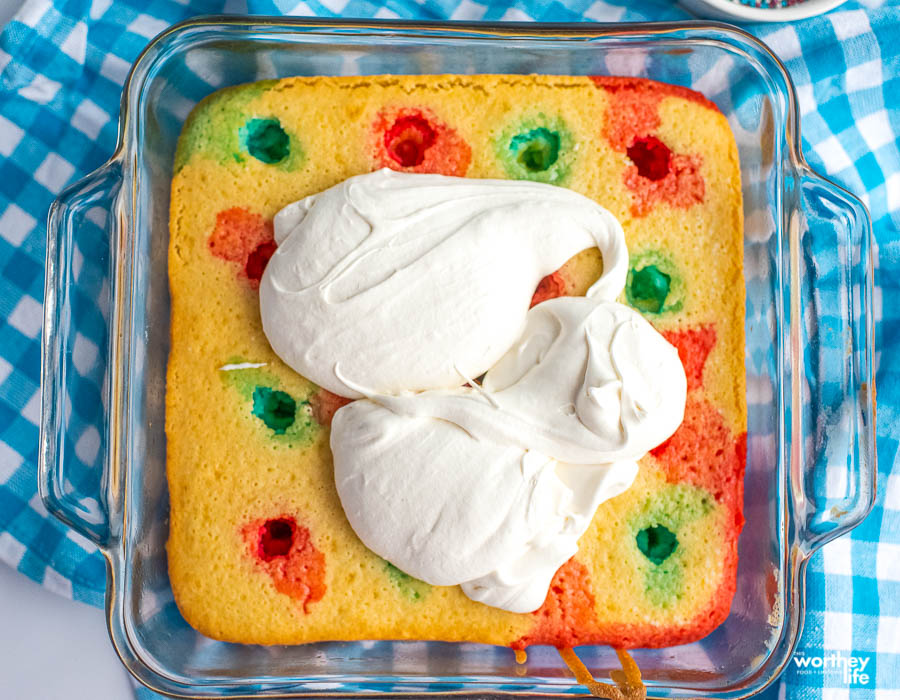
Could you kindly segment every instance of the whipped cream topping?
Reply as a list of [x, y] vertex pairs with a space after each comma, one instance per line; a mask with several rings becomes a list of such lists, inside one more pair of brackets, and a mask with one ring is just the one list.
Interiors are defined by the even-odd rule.
[[681, 422], [686, 393], [686, 378], [676, 350], [637, 312], [626, 306], [589, 297], [561, 297], [541, 303], [529, 311], [522, 336], [486, 375], [480, 388], [461, 388], [392, 396], [370, 396], [372, 400], [399, 415], [451, 421], [476, 439], [540, 451], [561, 461], [580, 465], [638, 459], [670, 436]]
[[615, 217], [593, 201], [570, 190], [533, 182], [458, 178], [439, 175], [399, 173], [386, 169], [355, 177], [286, 207], [273, 219], [277, 249], [268, 264], [260, 284], [260, 304], [263, 329], [275, 353], [297, 372], [340, 396], [360, 398], [359, 386], [379, 395], [455, 387], [489, 369], [519, 337], [532, 296], [539, 281], [581, 250], [596, 246], [602, 253], [605, 271], [593, 288], [597, 297], [613, 300], [624, 286], [628, 259], [622, 229]]
[[[288, 365], [336, 394], [361, 399], [339, 409], [333, 418], [331, 440], [338, 494], [352, 528], [366, 546], [408, 574], [434, 585], [459, 585], [469, 598], [513, 612], [531, 612], [542, 605], [555, 571], [573, 555], [599, 504], [629, 488], [637, 472], [636, 460], [673, 433], [683, 418], [687, 381], [676, 350], [635, 311], [613, 301], [624, 288], [627, 260], [623, 231], [613, 216], [599, 205], [568, 190], [531, 182], [479, 180], [382, 171], [354, 178], [285, 208], [275, 217], [276, 250], [260, 283], [260, 303], [264, 329], [274, 350]], [[562, 297], [527, 309], [538, 282], [580, 250], [594, 246], [603, 254], [604, 273], [584, 298]], [[486, 373], [480, 385], [471, 379]]]
[[409, 574], [435, 585], [459, 584], [470, 598], [514, 612], [530, 612], [541, 606], [555, 571], [577, 551], [577, 541], [587, 528], [599, 504], [629, 488], [637, 472], [636, 460], [673, 433], [683, 418], [687, 381], [676, 350], [635, 311], [616, 303], [587, 298], [557, 298], [532, 308], [522, 337], [485, 376], [482, 386], [430, 391], [414, 395], [369, 397], [340, 409], [334, 417], [331, 440], [338, 493], [351, 526], [368, 547]]

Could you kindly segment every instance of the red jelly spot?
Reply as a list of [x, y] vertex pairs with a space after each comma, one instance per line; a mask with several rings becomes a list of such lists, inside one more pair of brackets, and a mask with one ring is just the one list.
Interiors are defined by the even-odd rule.
[[653, 181], [661, 180], [670, 172], [671, 151], [664, 143], [654, 136], [645, 136], [647, 137], [636, 138], [626, 152], [628, 157], [637, 167], [639, 175]]
[[248, 546], [248, 553], [271, 578], [277, 592], [287, 595], [301, 603], [305, 613], [309, 613], [309, 605], [322, 599], [327, 589], [325, 582], [325, 557], [314, 545], [308, 528], [298, 524], [292, 516], [253, 521], [242, 528], [242, 535]]
[[668, 175], [655, 181], [641, 175], [636, 164], [626, 168], [624, 175], [624, 183], [632, 192], [631, 212], [636, 217], [646, 216], [658, 202], [664, 202], [675, 208], [686, 209], [705, 200], [705, 183], [700, 172], [701, 156], [695, 155], [671, 154]]
[[676, 347], [681, 361], [684, 367], [687, 380], [688, 390], [698, 389], [702, 386], [705, 363], [716, 342], [716, 333], [715, 328], [711, 323], [699, 327], [682, 330], [663, 331], [662, 334], [670, 344]]
[[566, 285], [565, 281], [558, 271], [544, 277], [540, 282], [531, 300], [530, 308], [544, 301], [566, 295]]
[[259, 556], [267, 561], [277, 557], [287, 556], [293, 543], [294, 533], [294, 523], [287, 518], [267, 520], [260, 528], [259, 541]]
[[614, 150], [622, 152], [627, 149], [637, 137], [652, 133], [658, 128], [661, 122], [658, 112], [658, 105], [664, 95], [652, 92], [630, 89], [623, 89], [611, 91], [607, 88], [609, 96], [609, 105], [606, 112], [603, 128], [603, 134]]
[[703, 94], [682, 86], [659, 82], [643, 78], [639, 78], [619, 76], [591, 76], [591, 80], [598, 86], [612, 94], [623, 92], [630, 92], [644, 95], [651, 99], [659, 100], [669, 96], [681, 98], [698, 104], [714, 111], [720, 111], [715, 103], [706, 98]]
[[734, 436], [719, 411], [707, 401], [689, 398], [686, 403], [683, 423], [669, 439], [650, 452], [660, 463], [670, 483], [687, 483], [704, 488], [715, 496], [717, 501], [739, 513], [742, 507], [743, 491], [743, 477], [746, 459], [746, 435]]
[[[614, 150], [626, 153], [634, 164], [626, 168], [624, 175], [624, 185], [632, 191], [631, 214], [636, 217], [646, 216], [658, 202], [664, 202], [675, 208], [687, 208], [704, 200], [705, 188], [700, 168], [703, 159], [698, 155], [673, 153], [653, 135], [661, 123], [658, 107], [663, 98], [672, 96], [690, 100], [714, 110], [716, 106], [701, 95], [685, 88], [665, 85], [644, 79], [609, 77], [593, 77], [594, 82], [607, 93], [609, 100], [602, 133]], [[666, 151], [650, 146], [661, 145]], [[668, 160], [661, 155], [668, 150]]]
[[313, 418], [322, 426], [330, 426], [332, 422], [334, 414], [342, 407], [350, 403], [352, 400], [335, 394], [322, 388], [321, 388], [309, 398]]
[[412, 115], [397, 119], [384, 136], [385, 147], [392, 158], [403, 167], [414, 167], [419, 165], [424, 161], [426, 150], [435, 144], [436, 133], [426, 119], [418, 115]]
[[457, 176], [464, 176], [471, 161], [471, 149], [455, 130], [446, 125], [428, 110], [421, 108], [396, 108], [390, 107], [383, 110], [377, 117], [373, 125], [373, 158], [378, 166], [424, 173], [434, 173]]
[[608, 94], [609, 104], [602, 132], [613, 148], [623, 152], [639, 136], [651, 133], [661, 124], [658, 109], [660, 102], [667, 97], [676, 97], [695, 102], [718, 112], [718, 107], [702, 95], [686, 88], [638, 78], [593, 76], [592, 80]]
[[218, 212], [214, 229], [208, 240], [209, 249], [214, 256], [239, 265], [239, 275], [248, 279], [252, 287], [257, 287], [265, 265], [275, 248], [272, 221], [265, 219], [260, 215], [241, 207], [235, 207]]
[[267, 264], [277, 247], [274, 240], [262, 243], [253, 250], [248, 257], [245, 267], [245, 273], [248, 279], [259, 282], [263, 274]]
[[555, 574], [543, 606], [533, 613], [534, 625], [528, 633], [511, 644], [512, 649], [521, 649], [533, 644], [548, 644], [560, 647], [572, 647], [592, 642], [597, 634], [597, 622], [595, 610], [595, 601], [592, 591], [589, 572], [583, 564], [572, 557]]

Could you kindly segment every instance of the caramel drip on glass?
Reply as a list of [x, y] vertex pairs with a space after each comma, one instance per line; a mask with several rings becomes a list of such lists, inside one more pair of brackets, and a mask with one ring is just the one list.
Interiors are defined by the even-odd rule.
[[610, 700], [646, 700], [646, 688], [643, 684], [640, 671], [631, 656], [624, 649], [615, 649], [617, 656], [622, 667], [622, 671], [616, 670], [611, 671], [610, 675], [616, 686], [596, 681], [590, 672], [576, 654], [572, 648], [558, 648], [558, 652], [564, 662], [574, 675], [577, 681], [588, 689], [593, 696]]

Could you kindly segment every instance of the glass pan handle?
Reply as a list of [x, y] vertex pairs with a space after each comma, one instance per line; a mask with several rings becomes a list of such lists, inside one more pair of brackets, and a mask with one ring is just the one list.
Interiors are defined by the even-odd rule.
[[875, 399], [873, 357], [873, 268], [871, 223], [863, 202], [833, 183], [807, 170], [799, 180], [802, 209], [790, 220], [791, 252], [790, 333], [791, 393], [796, 416], [791, 425], [791, 487], [800, 545], [807, 554], [858, 525], [871, 510], [875, 497]]
[[109, 484], [107, 419], [110, 383], [108, 377], [109, 327], [112, 291], [110, 268], [116, 228], [114, 205], [122, 183], [120, 162], [111, 161], [65, 190], [53, 204], [49, 213], [44, 299], [44, 320], [42, 344], [42, 396], [38, 476], [40, 497], [49, 512], [100, 547], [108, 545], [110, 535], [108, 497]]

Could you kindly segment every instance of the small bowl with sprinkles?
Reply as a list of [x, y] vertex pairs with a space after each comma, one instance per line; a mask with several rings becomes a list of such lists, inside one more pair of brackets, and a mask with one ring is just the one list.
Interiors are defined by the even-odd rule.
[[701, 17], [715, 19], [727, 19], [733, 21], [758, 22], [783, 22], [803, 19], [827, 12], [842, 4], [845, 0], [679, 0], [680, 5]]

